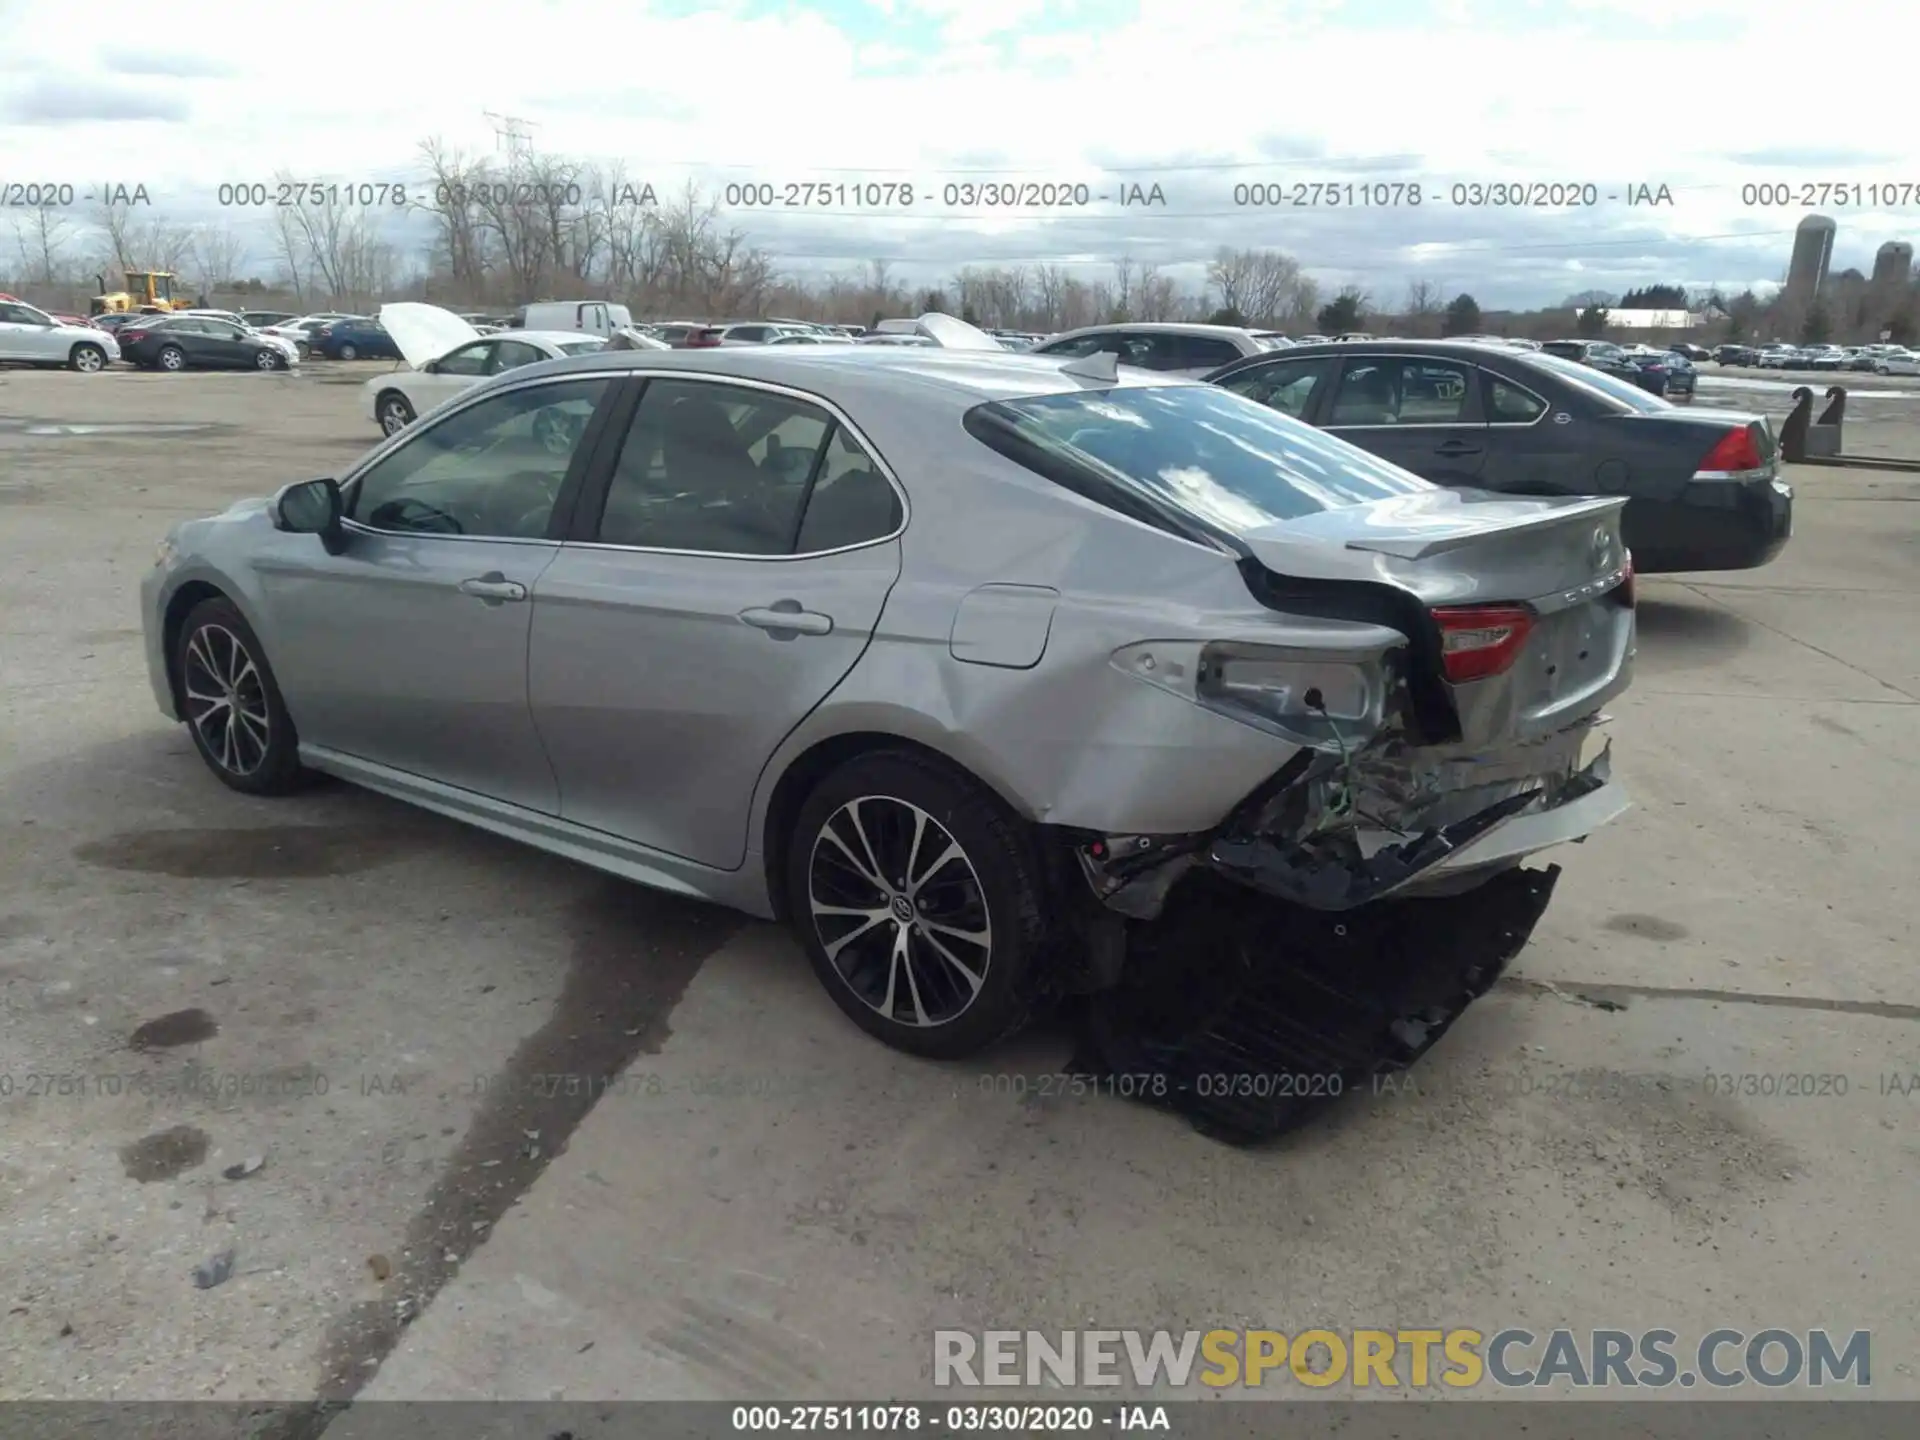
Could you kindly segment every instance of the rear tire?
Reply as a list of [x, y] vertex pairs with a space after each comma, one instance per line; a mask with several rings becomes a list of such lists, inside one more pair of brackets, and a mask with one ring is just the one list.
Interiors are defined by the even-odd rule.
[[338, 358], [343, 361], [352, 361], [358, 358], [357, 348], [351, 344], [344, 344], [339, 347]]
[[182, 625], [173, 650], [174, 673], [188, 730], [204, 762], [221, 782], [242, 793], [265, 796], [288, 794], [303, 787], [312, 777], [299, 763], [297, 734], [260, 641], [236, 606], [225, 597], [214, 597], [195, 606]]
[[108, 360], [104, 347], [88, 342], [81, 342], [74, 346], [69, 356], [68, 365], [73, 371], [90, 374], [103, 372], [107, 367]]
[[160, 350], [156, 358], [156, 368], [172, 373], [178, 373], [186, 369], [186, 357], [182, 350], [174, 346], [166, 346]]
[[1040, 860], [1030, 832], [979, 784], [906, 751], [882, 751], [850, 760], [818, 784], [800, 809], [788, 847], [785, 880], [793, 923], [820, 981], [843, 1012], [870, 1035], [903, 1052], [938, 1060], [969, 1057], [1017, 1032], [1030, 1016], [1045, 939]]

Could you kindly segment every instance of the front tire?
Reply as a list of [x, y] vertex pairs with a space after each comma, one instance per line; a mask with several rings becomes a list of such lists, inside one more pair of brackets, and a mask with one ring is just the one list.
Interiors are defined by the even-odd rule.
[[197, 751], [218, 779], [236, 791], [254, 795], [282, 795], [300, 788], [310, 776], [299, 763], [297, 734], [259, 640], [236, 606], [222, 596], [195, 605], [178, 632], [173, 659], [183, 714]]
[[255, 365], [258, 370], [265, 372], [275, 371], [286, 367], [286, 361], [278, 352], [271, 349], [262, 349], [256, 353]]
[[157, 368], [167, 372], [176, 373], [183, 371], [186, 367], [186, 357], [182, 350], [174, 346], [166, 346], [159, 351], [156, 361]]
[[82, 342], [75, 345], [70, 354], [68, 362], [69, 368], [76, 372], [90, 374], [99, 373], [107, 369], [108, 359], [103, 347], [87, 342]]
[[960, 1060], [1014, 1034], [1030, 1018], [1044, 936], [1039, 858], [1030, 833], [996, 798], [974, 782], [908, 752], [886, 751], [858, 757], [826, 776], [801, 807], [787, 851], [786, 883], [791, 916], [817, 975], [843, 1013], [868, 1033], [897, 1049], [927, 1058]]
[[416, 419], [414, 410], [405, 396], [395, 391], [387, 391], [379, 396], [376, 406], [376, 412], [382, 433], [390, 437], [398, 433]]

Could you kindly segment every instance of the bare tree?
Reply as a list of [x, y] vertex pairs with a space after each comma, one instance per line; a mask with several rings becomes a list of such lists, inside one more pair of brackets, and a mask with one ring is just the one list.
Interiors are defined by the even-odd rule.
[[193, 232], [191, 242], [191, 266], [195, 281], [204, 292], [212, 293], [232, 289], [249, 255], [247, 243], [229, 224], [217, 226], [203, 225]]
[[1426, 280], [1414, 280], [1408, 286], [1405, 309], [1409, 329], [1413, 338], [1423, 338], [1436, 326], [1435, 318], [1446, 306], [1438, 286]]
[[55, 209], [43, 205], [15, 223], [15, 241], [24, 273], [31, 282], [45, 286], [65, 282], [69, 277], [69, 245], [72, 237], [70, 222]]

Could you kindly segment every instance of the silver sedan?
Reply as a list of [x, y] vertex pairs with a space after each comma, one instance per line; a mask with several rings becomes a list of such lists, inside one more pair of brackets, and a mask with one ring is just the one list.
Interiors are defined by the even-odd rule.
[[1601, 706], [1627, 686], [1634, 640], [1632, 575], [1614, 498], [1509, 498], [1440, 488], [1227, 390], [1085, 360], [891, 346], [764, 346], [584, 356], [529, 366], [481, 383], [329, 478], [174, 527], [141, 589], [152, 690], [222, 783], [248, 794], [284, 794], [321, 771], [649, 885], [792, 922], [833, 1000], [873, 1036], [922, 1056], [961, 1057], [1001, 1039], [1050, 996], [1121, 988], [1136, 947], [1196, 885], [1222, 886], [1279, 914], [1335, 916], [1329, 936], [1414, 905], [1441, 999], [1405, 1002], [1392, 1034], [1428, 1036], [1523, 944], [1556, 874], [1520, 866], [1536, 850], [1582, 837], [1626, 808], [1600, 740]]

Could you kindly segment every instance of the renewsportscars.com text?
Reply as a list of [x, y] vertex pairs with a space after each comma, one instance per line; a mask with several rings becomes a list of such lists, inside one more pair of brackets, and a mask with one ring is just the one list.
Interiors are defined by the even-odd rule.
[[1096, 1386], [1248, 1388], [1290, 1383], [1316, 1388], [1545, 1387], [1650, 1389], [1753, 1386], [1776, 1390], [1788, 1386], [1870, 1388], [1870, 1332], [1716, 1329], [1689, 1344], [1672, 1330], [1560, 1329], [1539, 1333], [1516, 1327], [1495, 1331], [1437, 1328], [1308, 1330], [1290, 1336], [1275, 1330], [1149, 1331], [1132, 1330], [935, 1332], [934, 1379], [937, 1387]]

